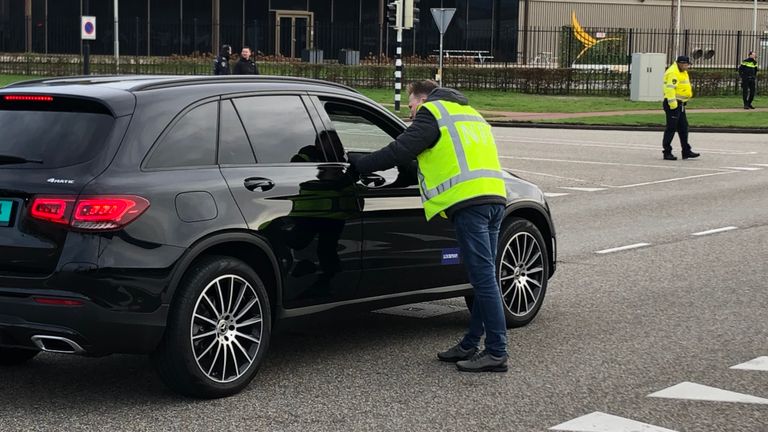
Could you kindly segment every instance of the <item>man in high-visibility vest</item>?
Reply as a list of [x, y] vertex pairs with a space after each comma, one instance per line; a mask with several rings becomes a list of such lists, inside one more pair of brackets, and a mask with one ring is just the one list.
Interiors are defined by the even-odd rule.
[[754, 99], [756, 90], [756, 80], [758, 68], [757, 57], [756, 53], [754, 51], [750, 51], [747, 58], [742, 61], [738, 69], [739, 75], [741, 79], [743, 103], [743, 109], [756, 109], [752, 104]]
[[679, 56], [674, 64], [667, 69], [664, 75], [664, 97], [663, 106], [666, 116], [666, 126], [663, 138], [663, 159], [668, 160], [678, 160], [672, 153], [671, 143], [676, 132], [678, 133], [682, 149], [682, 158], [686, 159], [700, 157], [699, 153], [693, 152], [688, 141], [688, 123], [685, 108], [688, 101], [694, 96], [688, 73], [690, 62], [688, 56]]
[[[475, 293], [469, 329], [461, 341], [446, 351], [437, 354], [441, 361], [456, 362], [458, 370], [473, 372], [492, 371], [507, 372], [506, 324], [495, 268], [498, 238], [506, 203], [506, 188], [491, 128], [478, 112], [470, 107], [465, 96], [453, 89], [441, 88], [433, 81], [418, 81], [408, 87], [412, 124], [389, 145], [370, 154], [350, 160], [353, 169], [363, 174], [409, 164], [415, 159], [418, 163], [418, 179], [427, 221], [437, 217], [449, 218], [454, 224], [461, 255]], [[479, 351], [479, 342], [485, 331], [485, 350]]]

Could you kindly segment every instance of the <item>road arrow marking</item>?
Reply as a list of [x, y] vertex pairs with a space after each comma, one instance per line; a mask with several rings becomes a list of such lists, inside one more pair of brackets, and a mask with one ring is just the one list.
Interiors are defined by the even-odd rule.
[[768, 356], [762, 356], [764, 357], [759, 357], [750, 361], [731, 367], [730, 369], [750, 370], [761, 371], [768, 371]]
[[738, 229], [738, 227], [733, 226], [729, 226], [727, 227], [719, 228], [706, 231], [699, 232], [691, 234], [691, 235], [696, 236], [701, 236], [718, 233], [734, 230]]
[[705, 401], [760, 404], [768, 405], [768, 399], [753, 396], [716, 388], [689, 382], [684, 382], [647, 396], [649, 397]]
[[593, 413], [580, 417], [550, 428], [550, 430], [581, 432], [676, 432], [672, 430], [660, 427], [600, 412], [593, 412]]
[[423, 319], [430, 318], [463, 310], [467, 308], [458, 306], [424, 302], [420, 303], [407, 305], [377, 310], [372, 312], [406, 317]]

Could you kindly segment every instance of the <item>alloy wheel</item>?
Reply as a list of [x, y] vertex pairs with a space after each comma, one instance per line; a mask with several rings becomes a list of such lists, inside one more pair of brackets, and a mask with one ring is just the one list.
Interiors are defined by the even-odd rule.
[[504, 305], [508, 312], [517, 317], [522, 317], [534, 310], [541, 297], [544, 280], [544, 266], [541, 246], [534, 236], [525, 231], [517, 233], [508, 241], [503, 250], [499, 270], [499, 281]]
[[210, 380], [221, 383], [232, 382], [244, 375], [252, 366], [261, 345], [263, 327], [261, 302], [253, 286], [240, 276], [230, 274], [218, 277], [207, 285], [198, 298], [191, 321], [191, 342], [194, 356], [199, 368]]

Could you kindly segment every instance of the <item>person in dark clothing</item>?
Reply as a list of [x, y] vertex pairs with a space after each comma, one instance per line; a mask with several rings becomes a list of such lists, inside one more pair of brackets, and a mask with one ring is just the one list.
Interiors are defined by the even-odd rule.
[[741, 81], [743, 101], [743, 109], [756, 109], [752, 104], [755, 96], [756, 88], [756, 78], [758, 69], [758, 65], [756, 60], [757, 56], [754, 51], [750, 51], [748, 56], [739, 66], [738, 70]]
[[[387, 147], [366, 155], [349, 153], [350, 171], [362, 174], [385, 170], [397, 166], [409, 166], [415, 159], [418, 163], [418, 179], [427, 220], [437, 217], [449, 218], [454, 226], [461, 257], [473, 288], [474, 298], [469, 329], [459, 343], [437, 355], [439, 360], [456, 363], [458, 370], [468, 372], [505, 372], [508, 368], [506, 324], [501, 296], [495, 269], [498, 237], [506, 203], [506, 187], [490, 125], [469, 105], [466, 97], [456, 90], [440, 87], [433, 81], [418, 81], [411, 84], [408, 89], [412, 124]], [[479, 351], [479, 343], [485, 332], [485, 350]]]
[[250, 48], [246, 46], [242, 48], [240, 56], [240, 60], [235, 64], [233, 71], [233, 75], [259, 75], [259, 70], [257, 65], [252, 58], [252, 52]]
[[214, 61], [213, 70], [213, 75], [229, 75], [230, 73], [229, 60], [232, 53], [231, 46], [225, 44], [221, 46], [221, 47], [218, 55]]

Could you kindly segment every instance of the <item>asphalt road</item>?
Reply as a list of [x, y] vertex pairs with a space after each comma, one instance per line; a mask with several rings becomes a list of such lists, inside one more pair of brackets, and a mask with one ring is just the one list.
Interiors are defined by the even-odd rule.
[[[768, 403], [727, 402], [719, 389], [768, 400], [768, 371], [730, 368], [768, 355], [768, 146], [763, 135], [693, 135], [691, 139], [701, 159], [669, 162], [661, 160], [660, 133], [517, 129], [495, 129], [504, 165], [548, 192], [558, 232], [560, 263], [538, 318], [526, 328], [509, 331], [510, 369], [507, 374], [461, 374], [452, 365], [438, 362], [434, 354], [460, 338], [469, 316], [459, 299], [412, 307], [435, 313], [412, 318], [407, 312], [364, 313], [284, 326], [276, 336], [265, 364], [251, 386], [243, 394], [223, 400], [201, 401], [180, 398], [165, 389], [145, 357], [120, 356], [92, 359], [45, 354], [24, 366], [0, 371], [0, 430], [262, 430], [321, 431], [364, 430], [387, 431], [453, 430], [542, 431], [561, 425], [559, 430], [664, 431], [768, 431]], [[647, 425], [622, 429], [622, 418]], [[692, 397], [718, 399], [707, 401], [684, 399]], [[599, 430], [600, 421], [615, 422]], [[658, 392], [668, 397], [648, 397]]]

